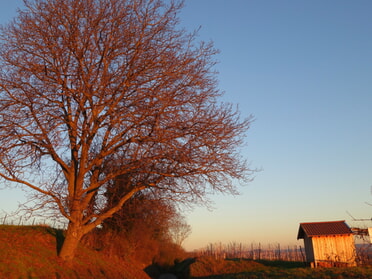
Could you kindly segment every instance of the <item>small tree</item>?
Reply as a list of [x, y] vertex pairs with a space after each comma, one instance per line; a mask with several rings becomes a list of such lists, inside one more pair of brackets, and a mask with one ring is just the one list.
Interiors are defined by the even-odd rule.
[[[230, 104], [218, 104], [217, 99], [221, 94], [217, 87], [213, 56], [217, 53], [211, 43], [196, 43], [195, 36], [177, 28], [177, 14], [183, 2], [154, 0], [145, 1], [139, 0], [26, 0], [24, 10], [9, 24], [0, 30], [0, 175], [4, 180], [31, 188], [41, 195], [40, 205], [53, 204], [68, 221], [65, 240], [60, 251], [60, 258], [71, 261], [81, 237], [120, 209], [127, 200], [137, 192], [149, 189], [162, 192], [163, 197], [190, 202], [201, 202], [209, 190], [234, 193], [236, 189], [232, 183], [232, 179], [249, 179], [250, 171], [238, 152], [251, 119], [239, 120], [239, 113]], [[130, 177], [127, 191], [113, 204], [107, 206], [105, 192], [119, 176]]]
[[188, 224], [184, 218], [184, 216], [179, 215], [174, 217], [171, 221], [170, 227], [169, 228], [170, 232], [173, 242], [179, 246], [182, 246], [183, 243], [191, 233], [192, 230], [190, 225]]

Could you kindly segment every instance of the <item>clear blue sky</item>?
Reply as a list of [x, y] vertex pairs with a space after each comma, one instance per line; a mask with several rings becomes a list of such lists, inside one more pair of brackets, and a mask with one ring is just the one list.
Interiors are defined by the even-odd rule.
[[294, 244], [303, 244], [295, 240], [299, 222], [345, 220], [351, 225], [371, 225], [371, 223], [352, 222], [347, 210], [356, 218], [372, 218], [372, 207], [364, 204], [371, 201], [372, 169], [372, 34], [372, 1], [314, 0], [310, 1], [258, 0], [187, 0], [182, 15], [182, 22], [189, 30], [202, 26], [200, 37], [207, 40], [211, 39], [222, 52], [219, 56], [220, 88], [226, 92], [225, 99], [239, 104], [243, 116], [253, 114], [256, 119], [248, 133], [248, 146], [243, 152], [253, 166], [263, 169], [249, 185], [241, 189], [241, 195], [237, 197], [215, 196], [215, 211], [198, 208], [188, 216], [194, 231], [185, 244], [190, 249], [220, 241], [227, 243], [231, 241]]
[[[217, 58], [220, 62], [217, 67], [219, 71], [220, 89], [226, 92], [224, 99], [238, 104], [243, 116], [254, 115], [255, 121], [247, 134], [247, 144], [242, 153], [250, 161], [253, 168], [262, 168], [253, 182], [241, 189], [241, 195], [234, 197], [223, 195], [213, 196], [214, 211], [199, 208], [187, 213], [189, 223], [194, 231], [185, 243], [187, 249], [199, 248], [210, 243], [239, 241], [248, 244], [252, 242], [291, 244], [303, 244], [296, 239], [299, 222], [345, 220], [351, 226], [372, 226], [371, 222], [353, 222], [347, 211], [357, 218], [372, 218], [372, 208], [364, 202], [372, 202], [371, 188], [372, 178], [372, 1], [316, 0], [186, 0], [186, 5], [181, 14], [181, 25], [191, 31], [201, 26], [200, 39], [212, 40], [221, 52]], [[12, 210], [22, 198], [18, 191], [2, 191], [0, 195], [0, 209]], [[0, 23], [14, 16], [15, 7], [23, 1], [3, 0], [0, 4]]]

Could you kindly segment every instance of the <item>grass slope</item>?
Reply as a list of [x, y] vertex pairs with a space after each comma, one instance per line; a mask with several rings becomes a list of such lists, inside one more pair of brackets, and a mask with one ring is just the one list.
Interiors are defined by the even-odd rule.
[[31, 278], [86, 279], [91, 278], [104, 279], [108, 278], [113, 279], [149, 279], [146, 273], [134, 263], [118, 261], [118, 259], [108, 258], [97, 252], [80, 245], [77, 255], [72, 263], [68, 264], [61, 261], [57, 256], [57, 249], [60, 244], [61, 232], [48, 227], [38, 226], [18, 226], [0, 225], [0, 278], [18, 279]]
[[198, 259], [190, 267], [190, 274], [192, 279], [238, 279], [271, 278], [285, 278], [290, 279], [305, 278], [344, 279], [348, 278], [353, 279], [367, 279], [372, 278], [372, 267], [338, 268], [324, 268], [314, 269], [307, 267], [303, 267], [303, 263], [297, 263], [278, 261], [263, 261], [241, 260], [217, 260], [213, 258], [203, 257]]

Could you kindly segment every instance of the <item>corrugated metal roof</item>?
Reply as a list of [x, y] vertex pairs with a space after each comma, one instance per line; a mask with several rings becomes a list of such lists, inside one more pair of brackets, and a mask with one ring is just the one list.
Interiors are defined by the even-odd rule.
[[352, 234], [352, 232], [348, 225], [343, 221], [332, 221], [330, 222], [320, 222], [304, 223], [300, 223], [297, 239], [302, 239], [306, 235], [309, 237], [317, 236], [336, 235], [347, 235]]

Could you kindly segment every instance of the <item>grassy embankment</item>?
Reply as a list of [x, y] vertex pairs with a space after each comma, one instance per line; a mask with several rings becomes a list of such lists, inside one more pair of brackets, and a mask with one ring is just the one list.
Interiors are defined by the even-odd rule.
[[[102, 253], [93, 250], [81, 245], [76, 258], [73, 263], [67, 264], [60, 261], [56, 252], [61, 243], [62, 237], [62, 232], [48, 227], [38, 226], [18, 226], [0, 225], [0, 278], [16, 279], [45, 278], [72, 279], [77, 278], [81, 279], [96, 278], [109, 279], [150, 279], [139, 264], [129, 260], [124, 262], [115, 257], [108, 258]], [[168, 269], [178, 275], [195, 279], [240, 279], [263, 278], [325, 278], [329, 279], [364, 278], [372, 278], [372, 267], [340, 268], [314, 269], [303, 267], [303, 263], [265, 261], [237, 260], [217, 260], [212, 258], [205, 257], [192, 260], [192, 265], [187, 264], [187, 270], [185, 270], [184, 262]]]
[[108, 258], [96, 251], [90, 249], [81, 245], [75, 260], [70, 265], [60, 261], [57, 255], [57, 250], [63, 238], [62, 232], [48, 227], [38, 226], [20, 226], [0, 225], [0, 278], [19, 279], [28, 278], [45, 278], [72, 279], [76, 278], [85, 279], [89, 278], [136, 279], [147, 279], [149, 278], [139, 265], [133, 262], [124, 262], [114, 258]]

